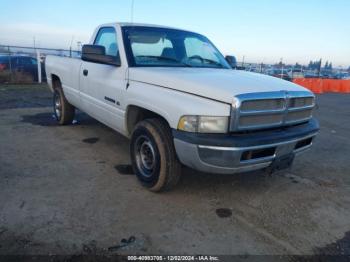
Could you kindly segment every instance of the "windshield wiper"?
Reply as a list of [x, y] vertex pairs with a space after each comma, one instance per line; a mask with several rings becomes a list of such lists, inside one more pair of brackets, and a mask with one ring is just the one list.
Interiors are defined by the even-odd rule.
[[[189, 60], [192, 59], [196, 59], [200, 60], [202, 65], [209, 64], [215, 65], [219, 68], [224, 68], [224, 67], [221, 63], [210, 59], [204, 58], [198, 55], [193, 55], [195, 56], [192, 56], [188, 58]], [[206, 62], [208, 63], [205, 63]]]
[[176, 62], [187, 67], [192, 67], [192, 66], [188, 64], [174, 58], [162, 56], [157, 56], [145, 55], [141, 55], [143, 56], [138, 56], [136, 57], [149, 58], [160, 60], [171, 61]]

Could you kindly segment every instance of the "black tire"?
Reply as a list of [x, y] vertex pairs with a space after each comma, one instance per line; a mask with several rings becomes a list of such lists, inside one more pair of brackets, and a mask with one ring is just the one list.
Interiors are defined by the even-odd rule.
[[181, 175], [181, 165], [176, 155], [171, 131], [167, 123], [160, 119], [146, 119], [136, 125], [131, 137], [130, 150], [132, 165], [134, 171], [142, 185], [153, 192], [168, 191], [175, 187], [179, 180]]
[[72, 123], [74, 118], [75, 112], [75, 108], [69, 103], [65, 97], [62, 89], [58, 83], [59, 86], [56, 85], [53, 96], [53, 106], [54, 114], [56, 119], [60, 125], [68, 125]]

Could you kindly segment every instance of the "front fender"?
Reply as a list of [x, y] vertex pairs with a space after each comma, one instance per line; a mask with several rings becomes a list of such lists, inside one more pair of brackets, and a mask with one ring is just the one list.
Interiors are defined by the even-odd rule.
[[229, 104], [190, 94], [175, 90], [149, 84], [134, 81], [130, 81], [130, 85], [127, 91], [126, 105], [133, 105], [141, 107], [158, 114], [167, 120], [171, 128], [176, 129], [180, 118], [185, 115], [195, 115], [218, 116], [229, 116], [231, 107]]

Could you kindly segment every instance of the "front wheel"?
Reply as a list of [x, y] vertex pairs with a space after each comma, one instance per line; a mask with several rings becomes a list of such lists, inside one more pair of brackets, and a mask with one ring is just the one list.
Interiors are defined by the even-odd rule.
[[181, 173], [181, 164], [177, 158], [170, 129], [166, 122], [160, 119], [147, 119], [137, 124], [131, 137], [130, 152], [133, 169], [142, 185], [154, 192], [164, 191], [172, 189], [178, 183]]
[[53, 104], [54, 114], [56, 119], [59, 123], [61, 125], [67, 125], [72, 123], [74, 118], [75, 112], [75, 108], [67, 101], [61, 88], [55, 88], [53, 98]]

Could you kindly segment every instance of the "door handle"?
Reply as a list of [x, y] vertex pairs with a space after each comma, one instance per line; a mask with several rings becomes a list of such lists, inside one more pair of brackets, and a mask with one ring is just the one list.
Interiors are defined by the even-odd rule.
[[86, 76], [88, 75], [88, 70], [86, 69], [83, 70], [83, 75]]

